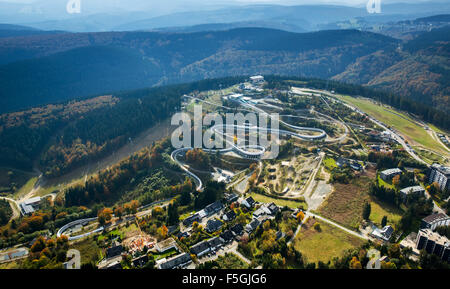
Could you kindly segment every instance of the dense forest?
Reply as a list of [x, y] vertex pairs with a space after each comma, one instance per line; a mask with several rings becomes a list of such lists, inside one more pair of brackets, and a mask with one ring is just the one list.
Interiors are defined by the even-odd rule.
[[[88, 206], [93, 204], [102, 202], [109, 203], [119, 200], [126, 191], [126, 187], [134, 180], [139, 179], [139, 175], [143, 177], [152, 173], [154, 169], [164, 166], [171, 166], [171, 162], [166, 156], [170, 153], [171, 147], [169, 138], [142, 150], [129, 158], [110, 168], [101, 171], [96, 175], [87, 180], [84, 184], [76, 185], [68, 188], [65, 193], [65, 207], [78, 206]], [[152, 198], [147, 198], [142, 204], [144, 205], [156, 200], [175, 196], [184, 192], [190, 192], [194, 189], [190, 179], [177, 185], [169, 185], [143, 193], [144, 198], [147, 193], [152, 194]]]
[[2, 199], [1, 201], [0, 199], [0, 226], [4, 225], [8, 223], [12, 215], [12, 209], [8, 201]]
[[0, 39], [0, 112], [15, 110], [25, 107], [71, 99], [82, 96], [168, 84], [196, 81], [202, 79], [251, 74], [269, 74], [300, 75], [327, 78], [344, 71], [347, 66], [358, 58], [382, 49], [394, 49], [398, 41], [382, 35], [354, 30], [326, 31], [307, 33], [293, 33], [279, 30], [259, 28], [241, 28], [224, 31], [214, 31], [190, 33], [134, 32], [71, 33]]
[[[2, 144], [0, 148], [0, 162], [4, 165], [31, 170], [33, 161], [38, 159], [41, 170], [49, 177], [61, 175], [78, 166], [97, 159], [125, 144], [129, 138], [136, 135], [160, 121], [166, 119], [179, 108], [181, 96], [195, 91], [201, 91], [211, 89], [218, 89], [220, 85], [229, 86], [243, 81], [245, 77], [230, 77], [221, 79], [207, 80], [187, 84], [183, 84], [115, 93], [113, 98], [102, 99], [95, 102], [90, 99], [77, 102], [77, 106], [72, 102], [66, 104], [52, 105], [28, 111], [2, 115], [0, 122], [0, 140]], [[86, 104], [90, 109], [85, 108], [79, 102]]]

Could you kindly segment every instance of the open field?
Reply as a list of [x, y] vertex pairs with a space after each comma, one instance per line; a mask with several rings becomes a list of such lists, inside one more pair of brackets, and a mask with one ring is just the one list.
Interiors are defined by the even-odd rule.
[[32, 190], [35, 184], [38, 179], [38, 177], [32, 177], [13, 195], [18, 199], [24, 196]]
[[274, 198], [267, 196], [254, 193], [250, 194], [250, 195], [255, 201], [263, 203], [270, 203], [272, 202], [279, 206], [283, 207], [286, 206], [290, 208], [297, 208], [301, 207], [305, 209], [306, 209], [307, 205], [305, 202], [301, 202], [293, 200], [285, 200]]
[[90, 237], [90, 238], [83, 239], [83, 240], [72, 245], [71, 248], [75, 249], [80, 251], [81, 257], [81, 262], [82, 264], [91, 262], [95, 263], [101, 259], [102, 257], [102, 252], [101, 248], [98, 247], [96, 242], [94, 238]]
[[368, 171], [360, 177], [356, 177], [351, 180], [349, 184], [344, 184], [338, 183], [334, 184], [334, 190], [318, 210], [321, 215], [351, 229], [355, 229], [359, 227], [359, 225], [362, 220], [362, 216], [363, 204], [367, 201], [369, 201], [369, 197], [368, 192], [369, 184], [375, 176], [373, 171]]
[[432, 151], [424, 149], [420, 147], [416, 147], [415, 145], [414, 149], [420, 157], [430, 164], [435, 163], [440, 163], [446, 165], [450, 165], [450, 158], [446, 158], [446, 157], [440, 154], [435, 153]]
[[243, 261], [237, 255], [233, 253], [227, 253], [223, 256], [219, 256], [215, 261], [218, 265], [218, 267], [214, 267], [212, 268], [225, 269], [248, 269], [249, 266]]
[[380, 202], [376, 200], [372, 199], [371, 206], [371, 211], [370, 220], [379, 226], [381, 225], [381, 221], [383, 217], [383, 216], [387, 216], [388, 221], [386, 222], [391, 225], [392, 225], [400, 220], [403, 212], [399, 209], [392, 206], [388, 204]]
[[443, 153], [447, 153], [445, 149], [428, 134], [426, 130], [409, 117], [399, 112], [378, 105], [366, 99], [356, 98], [348, 96], [340, 96], [339, 98], [348, 103], [356, 107], [372, 116], [386, 124], [391, 126], [403, 134], [410, 142], [414, 142], [427, 148]]
[[319, 222], [321, 230], [320, 232], [313, 228], [313, 227], [317, 220], [310, 218], [300, 231], [294, 240], [294, 248], [299, 251], [307, 258], [307, 262], [312, 262], [317, 263], [318, 261], [327, 262], [333, 258], [342, 256], [347, 250], [357, 247], [363, 244], [364, 240], [348, 234], [347, 233], [324, 222]]

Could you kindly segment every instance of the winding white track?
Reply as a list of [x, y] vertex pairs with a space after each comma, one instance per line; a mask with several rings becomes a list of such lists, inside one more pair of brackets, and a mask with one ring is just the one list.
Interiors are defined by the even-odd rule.
[[[289, 124], [280, 119], [278, 122], [295, 131], [291, 131], [280, 129], [264, 128], [255, 126], [245, 125], [231, 125], [227, 124], [223, 125], [216, 125], [210, 128], [213, 132], [228, 144], [228, 147], [223, 149], [210, 149], [202, 148], [203, 151], [210, 153], [225, 153], [233, 151], [242, 157], [252, 159], [260, 159], [267, 150], [262, 146], [257, 145], [241, 146], [237, 146], [232, 142], [224, 138], [224, 132], [231, 131], [250, 131], [258, 133], [268, 133], [281, 135], [285, 135], [298, 138], [302, 140], [314, 141], [323, 139], [327, 137], [327, 135], [325, 131], [321, 129], [308, 127], [301, 127]], [[203, 190], [203, 184], [200, 178], [183, 165], [178, 159], [177, 156], [193, 149], [192, 147], [186, 147], [184, 148], [176, 149], [171, 154], [171, 159], [189, 176], [194, 179], [197, 191]], [[273, 116], [261, 109], [255, 106], [240, 100], [236, 102], [252, 111], [254, 111], [267, 116], [273, 120]], [[212, 105], [228, 109], [233, 109], [193, 97], [188, 97]], [[320, 134], [311, 135], [298, 133], [298, 131], [316, 132]], [[255, 151], [250, 151], [249, 149], [257, 150]]]

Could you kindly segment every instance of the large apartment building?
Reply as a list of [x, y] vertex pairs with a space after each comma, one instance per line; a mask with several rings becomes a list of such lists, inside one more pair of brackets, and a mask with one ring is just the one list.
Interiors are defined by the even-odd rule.
[[437, 164], [433, 164], [430, 168], [429, 173], [429, 183], [437, 183], [442, 191], [446, 191], [449, 190], [450, 184], [449, 177], [450, 179], [450, 167], [445, 167], [441, 165]]
[[434, 232], [429, 229], [421, 229], [417, 235], [416, 244], [416, 248], [419, 250], [424, 250], [430, 254], [434, 254], [441, 258], [441, 259], [445, 261], [450, 262], [450, 243], [449, 239]]

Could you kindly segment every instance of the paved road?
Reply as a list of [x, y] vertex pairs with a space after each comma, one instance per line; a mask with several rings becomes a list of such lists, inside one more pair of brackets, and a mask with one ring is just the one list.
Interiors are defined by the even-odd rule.
[[10, 220], [12, 220], [20, 217], [21, 213], [20, 212], [19, 206], [17, 202], [17, 201], [14, 200], [10, 198], [4, 197], [0, 197], [0, 199], [5, 200], [11, 203], [11, 206], [13, 213]]
[[367, 236], [361, 233], [353, 231], [330, 220], [325, 218], [321, 216], [308, 211], [306, 214], [308, 216], [316, 217], [314, 218], [321, 220], [338, 228], [356, 237], [362, 238], [368, 240], [370, 240], [371, 239]]
[[217, 259], [219, 256], [223, 256], [227, 253], [231, 253], [236, 255], [237, 256], [243, 261], [249, 265], [251, 264], [251, 261], [244, 256], [237, 250], [239, 244], [235, 241], [233, 241], [233, 243], [228, 245], [212, 256], [210, 257], [204, 257], [199, 260], [199, 263], [203, 263]]

